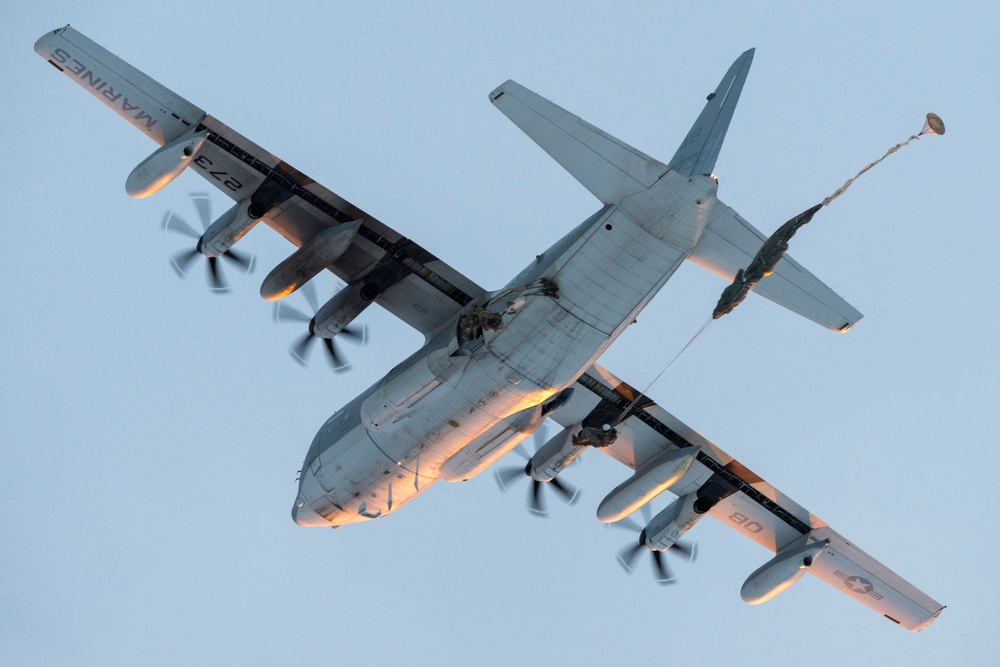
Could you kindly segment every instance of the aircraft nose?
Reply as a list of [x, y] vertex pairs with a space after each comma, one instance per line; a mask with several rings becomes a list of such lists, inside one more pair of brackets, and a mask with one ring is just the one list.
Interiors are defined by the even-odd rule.
[[329, 521], [314, 511], [308, 502], [302, 496], [298, 496], [295, 501], [292, 508], [291, 513], [292, 518], [295, 523], [301, 526], [326, 526], [331, 525]]

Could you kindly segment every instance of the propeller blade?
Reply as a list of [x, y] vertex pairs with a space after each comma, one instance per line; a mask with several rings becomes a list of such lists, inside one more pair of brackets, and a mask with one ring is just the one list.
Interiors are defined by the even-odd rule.
[[367, 344], [368, 338], [368, 327], [366, 326], [357, 327], [353, 326], [347, 326], [338, 335], [351, 340], [361, 345]]
[[608, 526], [630, 531], [630, 532], [639, 533], [644, 528], [637, 521], [630, 516], [627, 516], [615, 522], [607, 524]]
[[211, 216], [211, 199], [209, 193], [199, 192], [195, 192], [190, 195], [191, 200], [197, 211], [204, 230], [207, 230], [212, 221]]
[[164, 215], [161, 221], [161, 229], [181, 234], [197, 240], [202, 236], [182, 218], [172, 211], [168, 211]]
[[301, 366], [305, 367], [308, 359], [308, 354], [311, 344], [315, 337], [312, 333], [307, 332], [294, 343], [289, 347], [289, 352], [293, 359]]
[[686, 557], [689, 562], [695, 562], [697, 555], [697, 544], [693, 542], [690, 543], [682, 541], [678, 541], [670, 548], [669, 552], [675, 552]]
[[343, 360], [337, 352], [334, 342], [332, 338], [324, 338], [323, 340], [325, 349], [326, 349], [328, 358], [334, 371], [338, 373], [344, 373], [351, 369], [350, 364]]
[[651, 551], [654, 575], [658, 583], [662, 585], [669, 585], [677, 582], [670, 569], [665, 559], [664, 552], [660, 551]]
[[575, 504], [579, 500], [580, 492], [578, 488], [566, 482], [561, 481], [556, 477], [549, 482], [553, 488], [565, 498], [567, 503], [571, 505]]
[[319, 305], [315, 287], [311, 281], [308, 281], [298, 290], [302, 293], [311, 309], [314, 314], [319, 311]]
[[645, 545], [638, 542], [634, 542], [621, 549], [618, 553], [618, 562], [627, 573], [632, 574], [634, 570], [634, 564], [636, 559]]
[[644, 526], [649, 524], [652, 518], [652, 507], [648, 502], [641, 506], [640, 510], [643, 520]]
[[512, 451], [515, 453], [526, 462], [530, 461], [530, 457], [527, 453], [523, 445], [524, 444], [518, 444]]
[[529, 493], [529, 511], [537, 516], [546, 517], [547, 513], [541, 491], [542, 482], [532, 479], [532, 484]]
[[514, 466], [494, 470], [494, 478], [501, 491], [505, 493], [508, 487], [514, 482], [525, 477], [524, 467]]
[[170, 265], [180, 278], [184, 278], [191, 263], [199, 254], [194, 248], [190, 250], [184, 250], [177, 253], [170, 258]]
[[255, 255], [250, 254], [246, 255], [231, 248], [221, 255], [234, 264], [240, 267], [247, 274], [252, 273], [255, 266]]
[[225, 293], [231, 291], [222, 274], [220, 265], [217, 257], [208, 257], [208, 278], [211, 290], [217, 293]]
[[274, 321], [283, 322], [298, 322], [307, 324], [313, 320], [311, 316], [289, 305], [282, 300], [274, 305], [272, 316]]
[[534, 445], [534, 450], [537, 451], [548, 441], [550, 429], [549, 422], [546, 420], [541, 423], [533, 434], [532, 438]]

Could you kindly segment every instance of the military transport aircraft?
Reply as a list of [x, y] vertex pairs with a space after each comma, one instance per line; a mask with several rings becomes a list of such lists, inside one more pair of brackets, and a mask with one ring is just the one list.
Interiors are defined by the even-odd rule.
[[[944, 607], [894, 573], [664, 409], [595, 362], [687, 259], [729, 280], [756, 255], [766, 237], [716, 196], [719, 183], [712, 172], [753, 58], [752, 49], [737, 57], [668, 164], [649, 157], [510, 80], [490, 92], [488, 99], [600, 200], [600, 208], [497, 291], [487, 291], [417, 244], [309, 178], [68, 26], [41, 36], [34, 51], [160, 146], [127, 177], [126, 190], [133, 198], [152, 195], [188, 167], [237, 203], [204, 231], [183, 263], [200, 254], [208, 258], [214, 276], [218, 257], [240, 258], [230, 248], [261, 220], [298, 248], [270, 272], [260, 288], [263, 299], [278, 300], [296, 291], [325, 268], [347, 284], [311, 317], [303, 346], [320, 339], [336, 362], [333, 339], [374, 302], [424, 334], [424, 346], [323, 423], [306, 455], [291, 516], [301, 526], [339, 526], [389, 516], [438, 481], [465, 481], [484, 471], [551, 419], [564, 428], [531, 456], [523, 471], [538, 487], [565, 489], [556, 476], [587, 448], [599, 449], [635, 471], [600, 502], [598, 520], [609, 523], [626, 519], [667, 489], [678, 499], [646, 522], [637, 542], [620, 556], [626, 565], [647, 548], [663, 582], [671, 579], [661, 555], [668, 550], [685, 551], [681, 536], [708, 514], [777, 554], [748, 577], [740, 593], [749, 604], [766, 602], [808, 572], [909, 630], [923, 630]], [[844, 333], [861, 319], [860, 313], [787, 255], [752, 290], [832, 330]]]

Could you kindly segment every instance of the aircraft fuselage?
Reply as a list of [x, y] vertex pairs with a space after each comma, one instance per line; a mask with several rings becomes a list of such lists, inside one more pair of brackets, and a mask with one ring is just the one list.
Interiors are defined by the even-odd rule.
[[[538, 427], [538, 408], [576, 380], [628, 326], [686, 258], [716, 205], [717, 181], [708, 175], [689, 178], [668, 171], [650, 188], [601, 209], [541, 255], [504, 287], [469, 304], [461, 317], [428, 339], [427, 343], [384, 378], [331, 417], [318, 432], [305, 458], [292, 515], [299, 525], [334, 526], [387, 516], [440, 479], [457, 482], [474, 476], [502, 457]], [[486, 313], [485, 326], [468, 326], [478, 313]]]

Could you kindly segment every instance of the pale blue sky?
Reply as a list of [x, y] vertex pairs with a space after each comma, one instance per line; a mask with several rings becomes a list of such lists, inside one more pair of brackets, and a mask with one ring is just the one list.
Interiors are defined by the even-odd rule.
[[[985, 3], [775, 3], [751, 9], [749, 3], [549, 3], [292, 3], [247, 9], [245, 2], [7, 3], [0, 28], [4, 83], [0, 282], [6, 287], [0, 337], [0, 661], [6, 664], [719, 664], [986, 664], [997, 651], [1000, 590], [995, 577], [998, 371], [995, 278], [1000, 237], [994, 210], [999, 11]], [[187, 193], [208, 188], [190, 173], [147, 201], [129, 200], [124, 178], [155, 146], [35, 56], [32, 41], [66, 22], [488, 287], [495, 289], [600, 204], [488, 103], [487, 92], [510, 77], [647, 153], [667, 161], [733, 58], [752, 45], [758, 51], [719, 162], [720, 198], [766, 232], [831, 192], [858, 169], [918, 129], [927, 110], [942, 115], [949, 134], [917, 141], [876, 168], [796, 236], [790, 252], [867, 315], [854, 331], [839, 337], [752, 295], [737, 312], [712, 326], [650, 391], [661, 404], [877, 558], [949, 607], [927, 631], [912, 636], [817, 580], [808, 577], [771, 603], [752, 608], [739, 601], [740, 584], [771, 554], [710, 519], [697, 525], [698, 563], [678, 566], [679, 586], [656, 587], [644, 567], [631, 579], [616, 566], [613, 555], [629, 538], [593, 518], [598, 501], [627, 475], [627, 469], [593, 451], [566, 476], [585, 492], [576, 507], [555, 506], [547, 522], [527, 515], [521, 490], [501, 496], [488, 473], [465, 484], [439, 485], [389, 519], [338, 530], [301, 529], [289, 520], [297, 470], [313, 434], [329, 415], [398, 362], [421, 338], [382, 311], [364, 314], [373, 338], [365, 350], [344, 345], [356, 368], [349, 376], [295, 366], [285, 351], [299, 330], [274, 323], [256, 291], [263, 276], [293, 248], [263, 227], [240, 243], [257, 254], [261, 269], [224, 298], [209, 294], [199, 269], [180, 282], [166, 262], [186, 241], [157, 229], [167, 208], [194, 218]], [[646, 386], [706, 319], [725, 281], [686, 265], [601, 363], [635, 385]]]

